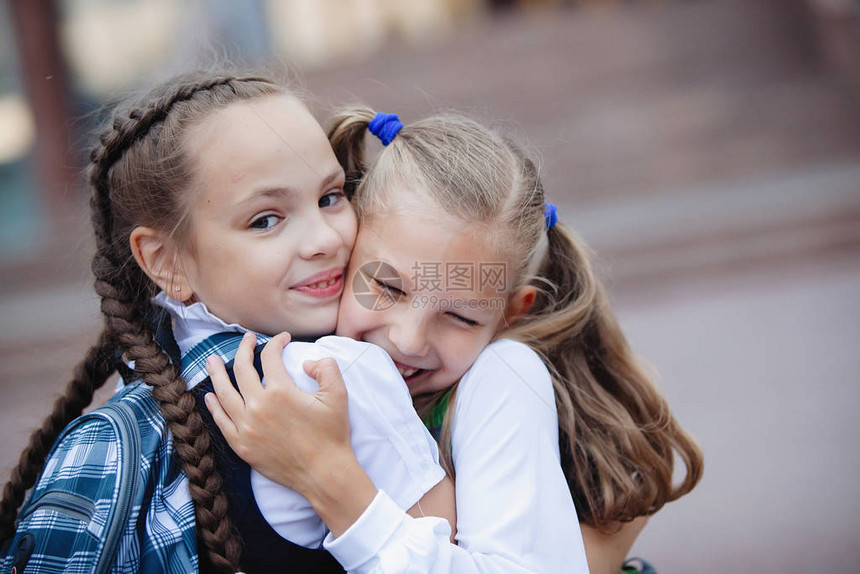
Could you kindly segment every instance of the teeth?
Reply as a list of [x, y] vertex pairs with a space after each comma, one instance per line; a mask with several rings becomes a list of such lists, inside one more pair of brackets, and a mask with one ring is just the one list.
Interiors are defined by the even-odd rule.
[[410, 377], [421, 369], [406, 367], [398, 367], [397, 368], [402, 377], [405, 379]]
[[337, 278], [326, 281], [324, 281], [308, 285], [308, 288], [315, 289], [319, 289], [334, 285], [337, 281]]

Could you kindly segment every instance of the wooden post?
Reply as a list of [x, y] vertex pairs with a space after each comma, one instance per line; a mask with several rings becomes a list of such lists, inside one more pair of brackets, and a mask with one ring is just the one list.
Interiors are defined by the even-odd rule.
[[67, 66], [60, 46], [58, 31], [58, 12], [55, 0], [9, 0], [10, 16], [15, 33], [21, 72], [26, 94], [34, 116], [36, 132], [36, 152], [37, 180], [42, 201], [51, 215], [61, 212], [64, 206], [74, 199], [74, 190], [72, 186], [77, 170], [71, 148], [72, 140]]

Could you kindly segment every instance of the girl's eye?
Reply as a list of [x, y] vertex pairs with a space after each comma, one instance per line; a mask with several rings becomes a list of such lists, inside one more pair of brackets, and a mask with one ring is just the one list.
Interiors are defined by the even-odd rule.
[[331, 207], [337, 204], [345, 198], [345, 193], [339, 189], [334, 191], [327, 193], [321, 197], [318, 203], [319, 207], [322, 208]]
[[405, 295], [405, 292], [402, 290], [376, 278], [371, 278], [374, 283], [378, 288], [382, 290], [390, 293], [397, 298]]
[[280, 219], [279, 216], [272, 214], [261, 216], [255, 219], [250, 223], [249, 228], [254, 229], [263, 230], [268, 229], [272, 227], [277, 224]]
[[480, 324], [476, 321], [455, 313], [449, 313], [450, 316], [456, 320], [470, 327]]

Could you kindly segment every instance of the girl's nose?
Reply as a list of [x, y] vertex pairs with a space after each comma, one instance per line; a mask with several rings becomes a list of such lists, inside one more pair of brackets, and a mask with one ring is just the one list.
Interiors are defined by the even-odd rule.
[[428, 339], [426, 331], [426, 326], [422, 320], [420, 313], [413, 312], [411, 313], [403, 313], [399, 315], [389, 328], [389, 339], [403, 355], [412, 356], [426, 356], [429, 350]]
[[343, 243], [342, 237], [326, 218], [322, 217], [318, 217], [307, 226], [305, 235], [300, 243], [299, 252], [302, 258], [309, 259], [321, 257], [327, 257], [336, 254]]

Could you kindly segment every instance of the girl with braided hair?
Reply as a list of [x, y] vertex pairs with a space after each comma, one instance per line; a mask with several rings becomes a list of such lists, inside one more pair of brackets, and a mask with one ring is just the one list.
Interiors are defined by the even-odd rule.
[[[265, 572], [281, 569], [314, 572], [343, 572], [335, 560], [317, 546], [326, 531], [302, 496], [280, 493], [290, 512], [276, 516], [277, 532], [265, 520], [253, 494], [272, 487], [230, 451], [202, 408], [203, 364], [210, 354], [229, 361], [245, 332], [254, 332], [259, 342], [288, 328], [296, 338], [317, 338], [334, 330], [344, 273], [356, 234], [356, 217], [344, 190], [344, 174], [321, 128], [299, 100], [279, 84], [261, 77], [197, 74], [171, 80], [130, 105], [118, 108], [92, 153], [88, 176], [97, 249], [92, 265], [105, 327], [42, 427], [34, 433], [4, 489], [0, 512], [0, 536], [6, 544], [4, 571], [193, 572]], [[354, 428], [355, 448], [372, 479], [408, 510], [423, 497], [421, 511], [448, 515], [452, 497], [431, 436], [414, 411], [409, 396], [391, 360], [367, 344], [349, 340], [349, 344], [289, 345], [299, 366], [311, 347], [353, 366], [351, 377], [371, 377], [382, 399], [349, 405], [352, 410], [370, 409], [365, 426]], [[118, 369], [124, 383], [108, 404], [78, 419], [107, 378]], [[33, 488], [29, 503], [18, 516], [25, 492]], [[126, 413], [116, 420], [103, 413]]]

